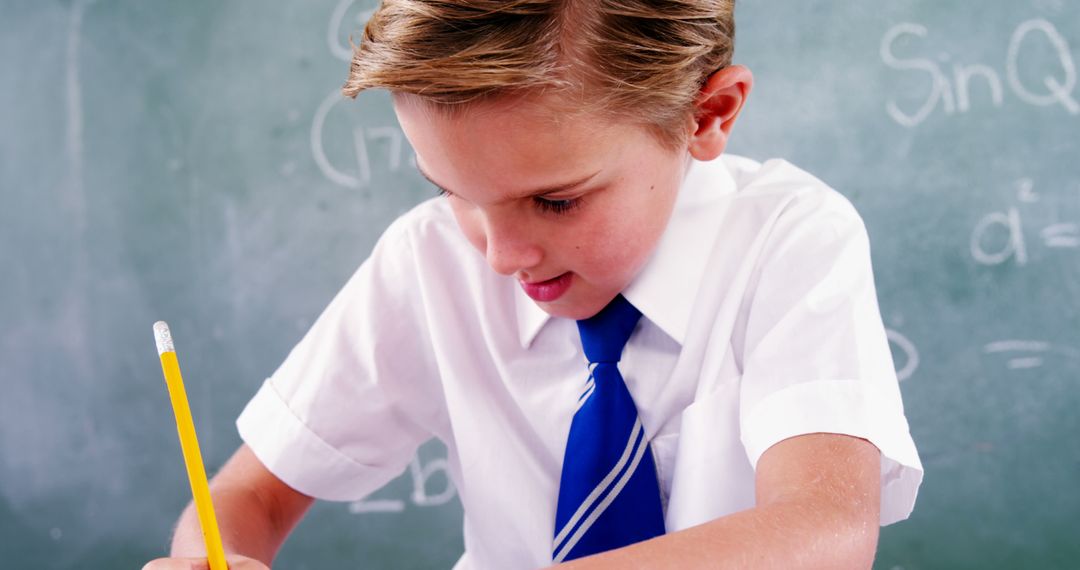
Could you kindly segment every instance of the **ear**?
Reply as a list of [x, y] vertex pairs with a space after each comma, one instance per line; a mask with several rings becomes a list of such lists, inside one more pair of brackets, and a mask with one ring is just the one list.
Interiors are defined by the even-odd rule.
[[731, 130], [752, 89], [753, 77], [749, 69], [740, 65], [732, 65], [717, 71], [710, 76], [702, 87], [695, 105], [691, 137], [689, 141], [689, 151], [694, 158], [701, 161], [710, 161], [720, 156], [727, 144]]

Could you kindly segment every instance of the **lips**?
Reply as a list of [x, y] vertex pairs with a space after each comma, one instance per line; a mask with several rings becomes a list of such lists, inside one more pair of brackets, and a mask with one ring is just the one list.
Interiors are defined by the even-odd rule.
[[527, 295], [536, 301], [543, 302], [550, 302], [554, 301], [563, 295], [569, 288], [572, 283], [572, 273], [567, 272], [548, 280], [528, 283], [523, 281], [519, 281], [522, 288]]

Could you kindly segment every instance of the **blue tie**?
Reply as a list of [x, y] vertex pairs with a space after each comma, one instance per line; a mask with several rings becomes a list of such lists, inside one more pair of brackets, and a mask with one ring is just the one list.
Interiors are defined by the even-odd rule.
[[636, 407], [617, 367], [621, 353], [642, 314], [620, 294], [596, 316], [577, 322], [584, 351], [590, 363], [591, 373], [571, 424], [563, 465], [557, 506], [553, 561], [558, 563], [621, 547], [664, 534], [665, 528], [655, 465]]

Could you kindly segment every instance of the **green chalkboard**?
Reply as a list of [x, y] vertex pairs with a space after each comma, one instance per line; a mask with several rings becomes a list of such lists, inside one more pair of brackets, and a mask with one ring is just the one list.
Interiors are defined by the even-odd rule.
[[[133, 568], [165, 551], [171, 523], [190, 497], [150, 328], [160, 318], [172, 325], [207, 466], [216, 470], [240, 442], [232, 421], [263, 379], [274, 370], [395, 216], [433, 193], [416, 173], [385, 93], [366, 93], [353, 103], [337, 96], [346, 71], [348, 37], [360, 30], [375, 0], [331, 0], [269, 4], [253, 0], [168, 2], [0, 0], [0, 566], [25, 568]], [[1068, 568], [1080, 565], [1080, 490], [1080, 143], [1080, 3], [1058, 0], [1000, 2], [741, 0], [737, 60], [753, 68], [758, 83], [729, 150], [759, 159], [781, 155], [820, 176], [852, 199], [869, 226], [883, 316], [891, 338], [911, 429], [926, 467], [926, 478], [912, 519], [883, 529], [876, 568]], [[445, 448], [432, 441], [400, 478], [362, 503], [317, 505], [278, 557], [280, 568], [449, 568], [462, 550], [460, 506], [444, 473]]]

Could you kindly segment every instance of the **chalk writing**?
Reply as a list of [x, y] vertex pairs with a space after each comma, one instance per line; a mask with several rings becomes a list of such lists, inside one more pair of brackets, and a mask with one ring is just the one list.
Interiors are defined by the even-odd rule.
[[[1017, 264], [1022, 266], [1027, 264], [1027, 251], [1023, 233], [1022, 222], [1017, 208], [1011, 207], [1005, 212], [994, 212], [986, 215], [978, 222], [972, 234], [970, 242], [970, 250], [973, 257], [978, 263], [986, 265], [998, 265], [1011, 258], [1015, 258]], [[996, 228], [1003, 229], [1007, 234], [1008, 238], [998, 250], [990, 250], [984, 244], [987, 235], [991, 233]]]
[[983, 345], [983, 353], [989, 355], [1002, 354], [1007, 356], [1006, 365], [1009, 370], [1018, 370], [1042, 367], [1047, 356], [1054, 354], [1060, 355], [1072, 360], [1080, 360], [1080, 349], [1062, 345], [1056, 345], [1046, 341], [1036, 340], [1023, 340], [1011, 339], [991, 342]]
[[[326, 155], [323, 144], [323, 131], [327, 116], [336, 103], [342, 100], [342, 96], [336, 88], [321, 102], [315, 113], [310, 134], [310, 144], [312, 155], [319, 169], [325, 177], [336, 184], [351, 188], [358, 188], [370, 182], [360, 178], [345, 173], [335, 167]], [[365, 151], [362, 156], [367, 156]]]
[[[335, 184], [349, 188], [362, 189], [370, 186], [375, 168], [383, 167], [384, 163], [373, 164], [370, 146], [383, 143], [387, 146], [386, 166], [391, 174], [400, 170], [407, 143], [401, 130], [396, 126], [356, 127], [352, 129], [351, 137], [354, 168], [337, 165], [331, 160], [324, 145], [325, 130], [327, 119], [337, 104], [346, 100], [338, 89], [334, 89], [321, 102], [315, 112], [310, 133], [310, 146], [312, 155], [319, 170], [326, 178]], [[372, 1], [339, 0], [329, 20], [326, 38], [328, 49], [335, 58], [348, 62], [352, 57], [351, 41], [358, 41], [354, 36], [361, 32], [375, 10]], [[408, 163], [415, 166], [415, 155], [411, 155]]]
[[[416, 507], [437, 507], [449, 503], [456, 495], [456, 490], [449, 476], [447, 459], [443, 458], [432, 459], [424, 465], [417, 454], [410, 463], [408, 471], [412, 484], [412, 489], [409, 498]], [[350, 503], [349, 510], [353, 514], [376, 513], [396, 513], [403, 512], [407, 505], [406, 501], [398, 499], [366, 499]], [[428, 484], [432, 477], [440, 472], [445, 480], [445, 487], [435, 493], [429, 493]]]
[[[391, 172], [397, 172], [401, 164], [402, 147], [405, 140], [403, 132], [401, 129], [395, 126], [388, 126], [384, 127], [375, 127], [364, 130], [364, 134], [373, 142], [381, 140], [386, 141], [388, 148], [388, 161], [387, 165]], [[362, 146], [366, 149], [366, 144]]]
[[[353, 36], [353, 32], [362, 30], [367, 21], [374, 12], [374, 8], [361, 8], [352, 19], [347, 18], [350, 9], [356, 4], [356, 0], [340, 0], [332, 13], [327, 32], [327, 44], [330, 51], [333, 56], [346, 62], [351, 61], [352, 53], [351, 47], [344, 41]], [[347, 27], [346, 22], [350, 23]]]
[[310, 146], [313, 157], [321, 173], [330, 181], [344, 187], [358, 189], [367, 188], [371, 183], [375, 166], [372, 161], [372, 153], [385, 146], [385, 158], [379, 165], [385, 165], [387, 172], [392, 174], [400, 171], [405, 153], [409, 151], [410, 157], [407, 161], [409, 165], [415, 166], [415, 156], [408, 145], [403, 132], [398, 126], [354, 127], [352, 131], [352, 155], [355, 160], [355, 174], [348, 172], [346, 168], [335, 165], [327, 153], [323, 143], [327, 118], [338, 103], [344, 100], [340, 92], [335, 89], [322, 102], [316, 110], [310, 133]]
[[[1038, 354], [1046, 352], [1051, 348], [1048, 342], [1024, 340], [1005, 340], [988, 343], [982, 348], [985, 354], [1005, 353]], [[1009, 358], [1007, 365], [1009, 369], [1019, 369], [1039, 367], [1043, 364], [1043, 356], [1017, 356]]]
[[[448, 463], [445, 458], [434, 459], [426, 465], [422, 466], [418, 456], [410, 464], [410, 472], [412, 476], [413, 490], [411, 497], [414, 503], [419, 506], [439, 506], [447, 503], [456, 496], [456, 490], [449, 476]], [[440, 472], [444, 475], [446, 484], [443, 490], [433, 495], [429, 495], [427, 491], [427, 484], [431, 476]]]
[[[942, 67], [953, 59], [950, 54], [943, 52], [935, 59], [897, 55], [897, 47], [911, 38], [928, 38], [929, 30], [923, 25], [909, 22], [901, 23], [889, 29], [883, 37], [880, 46], [880, 59], [890, 69], [922, 73], [928, 87], [928, 94], [920, 106], [912, 111], [904, 111], [894, 99], [886, 102], [886, 112], [895, 122], [906, 127], [913, 127], [923, 122], [940, 106], [946, 115], [968, 112], [972, 108], [971, 91], [972, 83], [980, 82], [989, 93], [990, 104], [996, 108], [1002, 107], [1005, 100], [1005, 85], [1022, 102], [1035, 106], [1059, 106], [1071, 115], [1080, 115], [1080, 104], [1073, 95], [1077, 85], [1077, 69], [1069, 44], [1053, 24], [1045, 19], [1033, 19], [1022, 23], [1016, 28], [1010, 39], [1004, 64], [1004, 82], [998, 69], [982, 63], [952, 63], [950, 74]], [[1056, 59], [1042, 77], [1042, 83], [1034, 86], [1021, 77], [1021, 54], [1040, 43], [1047, 45]]]
[[903, 366], [896, 371], [898, 381], [903, 381], [912, 376], [919, 365], [919, 354], [914, 344], [906, 337], [897, 331], [890, 329], [885, 329], [890, 345], [904, 355]]
[[[972, 257], [979, 263], [985, 265], [999, 265], [1011, 259], [1018, 265], [1023, 266], [1028, 263], [1028, 246], [1024, 231], [1025, 224], [1019, 207], [1012, 206], [1002, 211], [992, 212], [983, 216], [976, 225], [972, 233], [969, 246]], [[1040, 229], [1038, 236], [1045, 247], [1053, 249], [1080, 249], [1080, 223], [1060, 222], [1056, 221]], [[1033, 183], [1028, 179], [1023, 179], [1018, 182], [1018, 200], [1023, 204], [1034, 204], [1039, 202], [1039, 195], [1033, 191]]]
[[364, 499], [366, 500], [356, 501], [349, 504], [349, 512], [354, 514], [375, 513], [397, 513], [405, 510], [405, 502], [400, 500], [390, 499]]
[[1073, 223], [1065, 223], [1063, 224], [1054, 224], [1043, 229], [1040, 234], [1044, 241], [1046, 246], [1052, 248], [1075, 248], [1080, 247], [1080, 225]]
[[1034, 182], [1030, 179], [1025, 178], [1018, 181], [1017, 185], [1018, 187], [1018, 200], [1025, 203], [1033, 203], [1038, 202], [1039, 198], [1038, 194], [1034, 192]]

